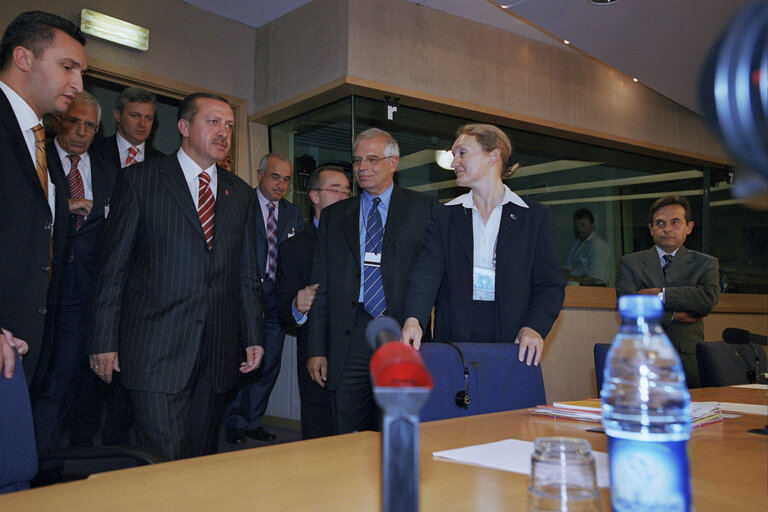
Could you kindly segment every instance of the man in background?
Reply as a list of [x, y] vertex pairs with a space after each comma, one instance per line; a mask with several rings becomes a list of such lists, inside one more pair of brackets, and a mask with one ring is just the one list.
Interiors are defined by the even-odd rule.
[[117, 125], [116, 134], [98, 139], [94, 142], [92, 153], [97, 154], [104, 158], [117, 168], [121, 168], [165, 155], [153, 147], [147, 140], [150, 137], [156, 114], [156, 99], [155, 94], [145, 89], [136, 87], [128, 87], [119, 95], [114, 104], [113, 114]]
[[578, 283], [583, 286], [610, 286], [613, 280], [614, 266], [613, 253], [609, 245], [594, 231], [595, 225], [594, 216], [590, 210], [584, 208], [576, 210], [573, 214], [573, 230], [576, 240], [571, 247], [564, 268], [567, 281]]
[[262, 274], [262, 293], [264, 304], [264, 345], [265, 355], [260, 369], [251, 376], [227, 409], [224, 421], [226, 440], [232, 444], [246, 443], [246, 436], [259, 441], [272, 441], [277, 437], [264, 428], [261, 421], [267, 407], [269, 398], [279, 373], [285, 334], [280, 325], [277, 312], [276, 270], [280, 243], [301, 231], [303, 227], [301, 210], [283, 198], [290, 188], [293, 174], [290, 160], [283, 155], [272, 153], [264, 156], [259, 163], [259, 183], [256, 189], [258, 204], [255, 233], [257, 246], [258, 269]]
[[279, 251], [277, 272], [278, 292], [278, 314], [281, 324], [286, 331], [296, 331], [297, 343], [297, 369], [301, 410], [302, 439], [308, 439], [332, 435], [334, 430], [330, 404], [330, 396], [327, 390], [313, 382], [306, 368], [308, 327], [306, 322], [316, 295], [318, 284], [311, 281], [312, 262], [317, 239], [317, 228], [322, 210], [326, 207], [350, 196], [351, 191], [349, 181], [341, 167], [327, 165], [316, 168], [308, 179], [306, 185], [313, 211], [312, 221], [297, 235], [284, 241], [280, 246]]
[[665, 196], [652, 203], [649, 215], [649, 229], [655, 245], [650, 249], [626, 255], [621, 258], [617, 275], [616, 290], [618, 296], [630, 294], [649, 294], [658, 296], [664, 306], [662, 325], [680, 356], [689, 388], [700, 387], [698, 367], [696, 355], [696, 343], [704, 341], [703, 318], [711, 312], [719, 300], [719, 267], [717, 258], [687, 249], [683, 245], [694, 226], [689, 202], [684, 196]]
[[114, 187], [117, 171], [106, 162], [90, 156], [88, 151], [100, 124], [101, 107], [92, 95], [84, 91], [73, 98], [67, 111], [62, 115], [53, 115], [56, 137], [46, 145], [49, 172], [59, 180], [68, 184], [69, 223], [68, 227], [71, 244], [64, 260], [58, 303], [51, 368], [42, 393], [32, 399], [38, 450], [42, 453], [60, 448], [60, 432], [66, 416], [74, 400], [82, 379], [90, 377], [85, 354], [85, 333], [86, 311], [93, 277], [101, 254], [102, 237], [108, 201]]
[[25, 374], [34, 391], [48, 374], [51, 351], [55, 301], [61, 264], [65, 252], [68, 209], [66, 185], [49, 175], [44, 143], [45, 136], [41, 116], [50, 113], [64, 113], [83, 86], [82, 75], [86, 70], [85, 37], [73, 23], [56, 15], [40, 11], [19, 14], [4, 31], [0, 45], [0, 188], [0, 271], [0, 326], [13, 335], [0, 337], [0, 366], [4, 366], [5, 374], [10, 373], [15, 359], [6, 359], [8, 340], [14, 337], [26, 341], [29, 349], [23, 360]]

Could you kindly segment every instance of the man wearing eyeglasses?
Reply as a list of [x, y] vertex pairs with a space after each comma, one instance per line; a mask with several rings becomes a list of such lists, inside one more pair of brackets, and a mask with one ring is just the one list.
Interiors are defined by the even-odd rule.
[[698, 388], [700, 384], [696, 353], [696, 343], [704, 341], [703, 318], [711, 312], [719, 300], [719, 266], [717, 258], [687, 249], [683, 245], [694, 226], [689, 202], [684, 196], [664, 196], [652, 204], [649, 215], [649, 229], [655, 245], [652, 249], [626, 255], [621, 258], [617, 275], [616, 290], [618, 296], [630, 294], [647, 294], [658, 295], [664, 306], [662, 325], [680, 356], [689, 388]]
[[308, 327], [306, 323], [319, 285], [311, 281], [311, 275], [314, 250], [317, 244], [317, 233], [321, 212], [325, 207], [350, 197], [351, 192], [349, 180], [341, 167], [326, 164], [314, 170], [306, 182], [306, 187], [313, 209], [313, 219], [302, 232], [281, 244], [278, 259], [277, 275], [278, 289], [278, 314], [281, 325], [287, 330], [295, 330], [297, 339], [297, 362], [299, 393], [301, 402], [301, 427], [303, 440], [326, 436], [333, 434], [333, 424], [330, 406], [330, 396], [327, 390], [312, 382], [306, 368]]
[[393, 183], [399, 160], [399, 146], [391, 134], [379, 129], [371, 128], [359, 134], [353, 145], [353, 174], [363, 191], [362, 195], [330, 205], [322, 212], [313, 267], [312, 282], [319, 284], [309, 319], [309, 332], [307, 368], [313, 381], [331, 392], [335, 434], [379, 428], [379, 418], [373, 398], [368, 367], [373, 350], [365, 340], [365, 328], [372, 319], [385, 314], [403, 324], [404, 309], [411, 271], [420, 253], [425, 230], [436, 201], [432, 196], [401, 188]]
[[52, 115], [56, 137], [46, 144], [48, 167], [52, 177], [68, 185], [67, 196], [70, 214], [67, 225], [68, 235], [71, 241], [63, 265], [61, 286], [56, 308], [57, 319], [51, 368], [44, 390], [40, 395], [33, 398], [33, 408], [37, 444], [40, 454], [59, 448], [60, 431], [67, 413], [75, 398], [80, 382], [89, 373], [84, 345], [85, 315], [92, 277], [99, 258], [108, 201], [115, 184], [117, 170], [103, 160], [91, 156], [88, 152], [100, 122], [101, 108], [97, 100], [88, 92], [82, 91], [73, 98], [66, 112]]

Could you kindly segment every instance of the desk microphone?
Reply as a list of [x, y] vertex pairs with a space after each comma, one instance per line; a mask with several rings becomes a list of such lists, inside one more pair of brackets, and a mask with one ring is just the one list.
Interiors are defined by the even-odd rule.
[[748, 344], [752, 343], [762, 345], [768, 345], [768, 336], [753, 334], [749, 331], [738, 328], [725, 328], [722, 333], [722, 338], [726, 343], [737, 344]]

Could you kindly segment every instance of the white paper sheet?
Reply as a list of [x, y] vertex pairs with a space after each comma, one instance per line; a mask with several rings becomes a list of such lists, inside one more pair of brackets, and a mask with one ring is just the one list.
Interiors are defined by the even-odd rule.
[[736, 412], [748, 414], [764, 415], [768, 415], [768, 406], [764, 405], [760, 405], [736, 403], [721, 402], [720, 407], [722, 411]]
[[[526, 474], [530, 474], [531, 457], [533, 450], [533, 442], [512, 439], [507, 440], [449, 450], [433, 452], [433, 458], [440, 460], [444, 460]], [[609, 481], [608, 458], [606, 452], [592, 452], [596, 462], [597, 480], [600, 487], [609, 487]]]
[[745, 384], [741, 385], [734, 385], [729, 387], [752, 389], [768, 390], [768, 384]]

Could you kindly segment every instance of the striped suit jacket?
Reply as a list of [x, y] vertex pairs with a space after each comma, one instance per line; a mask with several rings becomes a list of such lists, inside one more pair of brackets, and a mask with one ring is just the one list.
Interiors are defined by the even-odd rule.
[[226, 391], [236, 386], [239, 365], [245, 358], [244, 347], [263, 344], [260, 302], [261, 291], [254, 239], [257, 202], [253, 189], [233, 174], [219, 167], [212, 249], [208, 252], [196, 207], [175, 154], [138, 164], [120, 173], [107, 220], [102, 266], [94, 285], [88, 346], [90, 354], [117, 351], [122, 371], [121, 382], [126, 388], [152, 392], [177, 393], [187, 384], [199, 355], [204, 353], [210, 369], [215, 392]]

